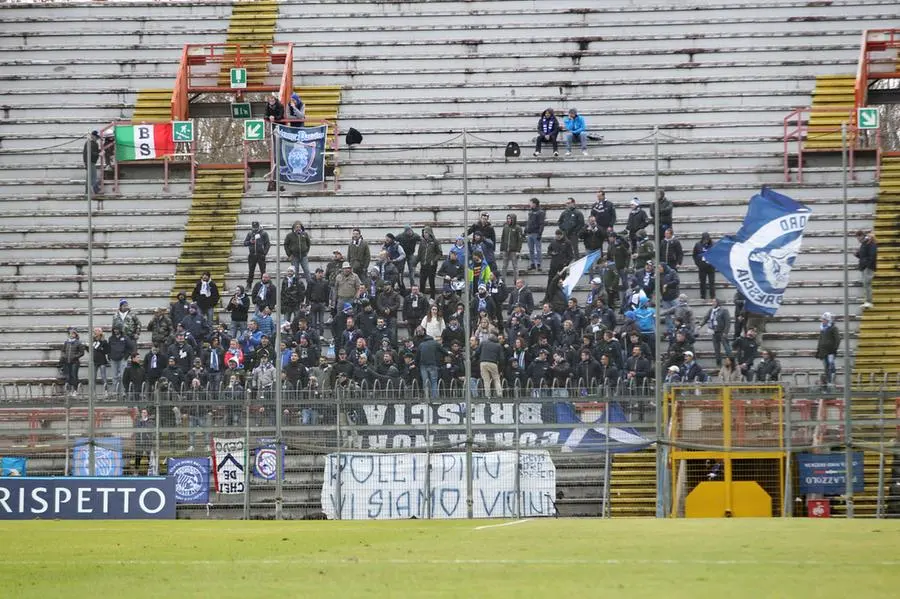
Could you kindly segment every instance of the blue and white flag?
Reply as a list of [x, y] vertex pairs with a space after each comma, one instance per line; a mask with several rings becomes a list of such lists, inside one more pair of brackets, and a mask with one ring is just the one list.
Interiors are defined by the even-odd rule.
[[327, 125], [315, 127], [289, 127], [279, 125], [276, 129], [276, 133], [281, 139], [278, 161], [279, 177], [282, 182], [298, 184], [311, 184], [324, 182], [325, 170], [325, 143], [327, 135]]
[[[253, 466], [253, 473], [256, 477], [272, 481], [276, 480], [277, 472], [277, 445], [274, 439], [260, 438], [256, 450]], [[285, 456], [285, 446], [283, 443], [281, 447], [282, 453], [282, 464], [284, 464]]]
[[726, 277], [747, 299], [747, 309], [753, 312], [769, 315], [775, 314], [783, 299], [784, 292], [788, 285], [790, 273], [801, 247], [803, 233], [811, 212], [809, 208], [791, 198], [764, 187], [761, 192], [752, 197], [743, 223], [736, 235], [724, 237], [703, 254], [703, 259]]
[[[94, 457], [94, 476], [101, 477], [114, 477], [123, 475], [123, 460], [122, 439], [117, 437], [95, 438]], [[73, 452], [72, 476], [90, 476], [89, 459], [90, 461], [89, 438], [79, 438], [75, 441]]]
[[23, 457], [2, 457], [0, 460], [0, 476], [5, 477], [15, 477], [26, 476], [26, 471], [27, 459]]
[[169, 458], [167, 471], [169, 476], [175, 478], [175, 498], [178, 503], [204, 504], [209, 502], [209, 497], [211, 462], [210, 458]]
[[[605, 451], [609, 449], [610, 453], [622, 453], [638, 451], [651, 445], [652, 441], [644, 437], [633, 427], [621, 425], [627, 423], [627, 419], [620, 405], [614, 402], [608, 402], [606, 409], [608, 413], [603, 412], [592, 422], [590, 427], [586, 427], [561, 430], [559, 440], [563, 452], [584, 451]], [[572, 403], [561, 402], [556, 405], [558, 423], [583, 423]]]
[[560, 286], [566, 298], [570, 297], [573, 290], [583, 275], [590, 271], [595, 262], [601, 257], [603, 251], [597, 250], [569, 264], [568, 268], [569, 270], [568, 274], [561, 283]]

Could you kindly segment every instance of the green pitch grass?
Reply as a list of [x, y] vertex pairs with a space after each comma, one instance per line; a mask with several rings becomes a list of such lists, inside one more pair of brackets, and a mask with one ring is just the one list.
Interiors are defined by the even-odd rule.
[[788, 520], [533, 520], [483, 529], [502, 521], [278, 522], [265, 521], [77, 522], [47, 521], [0, 523], [0, 598], [128, 598], [209, 597], [219, 599], [269, 597], [488, 597], [613, 597], [765, 599], [774, 597], [797, 598], [897, 597], [900, 592], [900, 521]]

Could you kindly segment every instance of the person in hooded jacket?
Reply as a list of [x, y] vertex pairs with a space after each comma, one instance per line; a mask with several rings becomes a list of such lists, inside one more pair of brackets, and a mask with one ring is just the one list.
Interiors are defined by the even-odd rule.
[[436, 293], [435, 280], [438, 266], [441, 261], [442, 255], [442, 249], [440, 244], [435, 237], [431, 226], [425, 226], [422, 230], [417, 257], [420, 271], [419, 282], [419, 288], [422, 293], [426, 293], [426, 284], [431, 299], [434, 299]]
[[507, 214], [505, 223], [502, 230], [500, 249], [504, 256], [503, 267], [501, 273], [505, 274], [509, 273], [509, 266], [512, 262], [512, 277], [518, 277], [519, 273], [519, 255], [521, 251], [525, 235], [523, 228], [517, 222], [517, 216], [514, 214]]
[[415, 283], [414, 279], [415, 269], [419, 261], [417, 249], [422, 239], [420, 235], [414, 232], [411, 224], [407, 224], [402, 232], [396, 236], [396, 240], [404, 250], [405, 257], [405, 261], [398, 265], [401, 278], [404, 273], [404, 266], [408, 271], [408, 276], [409, 286], [412, 287]]
[[546, 213], [540, 206], [540, 200], [537, 198], [531, 198], [527, 221], [524, 230], [528, 244], [529, 262], [529, 266], [528, 270], [536, 270], [540, 273], [542, 258], [542, 248], [541, 243], [546, 220]]
[[76, 396], [79, 383], [78, 373], [80, 366], [80, 360], [86, 351], [84, 344], [81, 341], [78, 332], [74, 327], [68, 329], [68, 336], [62, 347], [59, 361], [60, 369], [65, 378], [65, 383], [72, 396]]
[[107, 367], [109, 363], [108, 357], [109, 355], [109, 344], [103, 334], [103, 330], [99, 327], [95, 327], [93, 331], [93, 337], [91, 347], [93, 357], [95, 372], [95, 381], [100, 384], [105, 388], [107, 384]]
[[123, 374], [127, 364], [126, 360], [136, 350], [135, 342], [124, 334], [120, 325], [114, 325], [109, 340], [109, 358], [112, 369], [111, 382], [115, 391], [119, 391]]
[[286, 111], [286, 118], [289, 122], [287, 123], [292, 127], [303, 127], [305, 123], [305, 105], [298, 93], [292, 93], [290, 97]]
[[548, 107], [542, 112], [537, 125], [538, 136], [537, 137], [535, 150], [533, 155], [538, 157], [541, 153], [543, 144], [548, 142], [552, 145], [554, 158], [558, 156], [558, 143], [557, 139], [560, 128], [560, 124], [555, 114], [553, 109]]
[[636, 197], [631, 200], [631, 210], [628, 215], [626, 227], [631, 245], [631, 249], [632, 253], [636, 253], [637, 249], [638, 239], [637, 232], [643, 230], [650, 224], [650, 219], [642, 207], [639, 199]]
[[701, 234], [701, 240], [695, 244], [692, 253], [694, 262], [698, 269], [701, 299], [715, 299], [715, 271], [714, 267], [706, 262], [703, 256], [713, 244], [709, 233], [705, 232]]
[[840, 332], [834, 322], [833, 316], [831, 312], [824, 312], [820, 320], [821, 322], [815, 357], [822, 361], [824, 369], [823, 381], [826, 386], [833, 384], [836, 371], [836, 354], [840, 346], [841, 340]]

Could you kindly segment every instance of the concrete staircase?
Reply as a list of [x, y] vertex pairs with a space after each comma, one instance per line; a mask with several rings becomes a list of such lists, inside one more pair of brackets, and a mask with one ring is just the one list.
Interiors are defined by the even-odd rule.
[[196, 183], [180, 256], [176, 264], [175, 281], [171, 293], [173, 299], [179, 291], [191, 290], [204, 271], [210, 271], [212, 280], [218, 282], [221, 293], [231, 251], [230, 241], [233, 237], [244, 192], [244, 174], [241, 168], [224, 169], [200, 167], [197, 173]]
[[614, 454], [611, 461], [609, 500], [610, 505], [609, 512], [611, 517], [654, 517], [656, 513], [656, 449], [650, 449], [638, 452]]
[[132, 117], [132, 121], [137, 123], [146, 122], [168, 122], [172, 120], [171, 113], [171, 106], [172, 88], [147, 88], [139, 91], [136, 101], [134, 111]]
[[[273, 0], [234, 3], [227, 33], [227, 44], [240, 44], [243, 65], [247, 70], [247, 85], [263, 85], [267, 77], [269, 56], [263, 49], [264, 45], [270, 46], [274, 42], [275, 30], [278, 14], [278, 2]], [[230, 70], [234, 65], [234, 50], [228, 49], [225, 53], [226, 57], [231, 57], [222, 63], [218, 79], [218, 85], [227, 88], [230, 84]]]
[[852, 114], [855, 109], [854, 87], [856, 79], [856, 75], [821, 75], [816, 78], [816, 82], [809, 120], [809, 132], [803, 145], [805, 151], [840, 151], [842, 142], [840, 127]]

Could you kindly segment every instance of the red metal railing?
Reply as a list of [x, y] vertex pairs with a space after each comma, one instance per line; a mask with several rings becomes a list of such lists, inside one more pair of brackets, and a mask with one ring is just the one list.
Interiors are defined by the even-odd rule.
[[[332, 158], [330, 163], [333, 169], [334, 190], [339, 189], [339, 130], [336, 122], [329, 120], [316, 120], [306, 119], [303, 126], [312, 127], [327, 125], [329, 133], [326, 139], [326, 148], [325, 159]], [[266, 136], [269, 152], [269, 171], [266, 180], [273, 181], [276, 166], [274, 152], [274, 142], [271, 136], [272, 129], [268, 128]], [[245, 191], [249, 188], [249, 165], [247, 143], [253, 143], [244, 141], [244, 150]], [[323, 189], [328, 189], [327, 176], [323, 181]], [[276, 122], [289, 125], [291, 121], [285, 119]]]
[[[869, 81], [873, 79], [899, 78], [896, 50], [900, 49], [900, 29], [872, 29], [863, 32], [855, 86], [855, 108], [867, 106], [867, 95]], [[887, 53], [887, 56], [873, 56], [873, 53]]]
[[[790, 151], [792, 142], [796, 143], [797, 167], [797, 181], [803, 183], [804, 144], [808, 141], [835, 135], [841, 132], [841, 125], [831, 125], [809, 126], [809, 117], [812, 110], [811, 106], [793, 109], [783, 120], [783, 164], [785, 181], [791, 181], [790, 166]], [[847, 124], [848, 165], [851, 178], [855, 180], [855, 152], [861, 150], [873, 150], [876, 155], [876, 178], [880, 177], [880, 169], [882, 148], [880, 131], [875, 130], [871, 133], [866, 130], [860, 131], [856, 126], [855, 111], [841, 108], [816, 107], [815, 111], [818, 115], [831, 113], [844, 118]], [[839, 141], [836, 149], [840, 149]]]
[[[197, 164], [196, 159], [196, 140], [189, 143], [189, 151], [183, 151], [164, 156], [156, 160], [141, 160], [132, 162], [139, 163], [152, 164], [162, 161], [164, 170], [163, 190], [168, 192], [169, 180], [169, 164], [177, 158], [187, 158], [190, 166], [190, 180], [189, 187], [192, 192], [195, 185]], [[102, 188], [106, 167], [110, 165], [107, 158], [107, 152], [111, 150], [113, 157], [115, 156], [115, 147], [114, 130], [115, 126], [125, 126], [138, 124], [149, 124], [151, 123], [122, 120], [114, 121], [101, 129], [100, 175]], [[113, 193], [119, 193], [119, 161], [114, 158], [112, 162], [113, 172]], [[177, 145], [186, 146], [187, 142], [175, 144]]]

